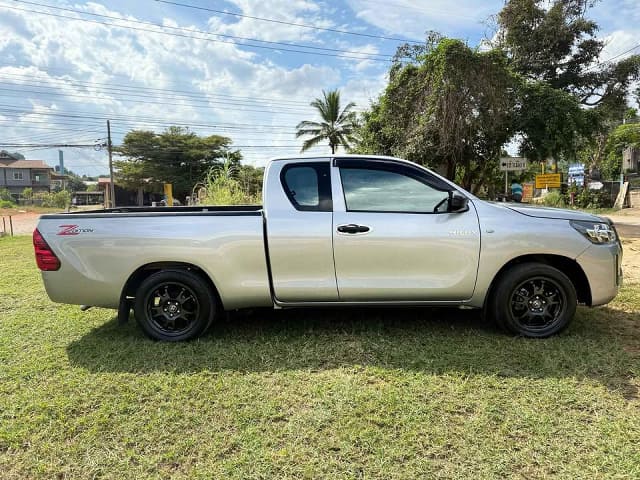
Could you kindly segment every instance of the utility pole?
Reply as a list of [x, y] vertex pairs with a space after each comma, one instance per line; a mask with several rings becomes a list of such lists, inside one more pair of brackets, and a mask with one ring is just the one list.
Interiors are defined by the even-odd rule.
[[113, 169], [112, 152], [112, 144], [111, 135], [110, 120], [107, 120], [107, 134], [108, 132], [107, 144], [109, 161], [110, 183], [109, 190], [110, 196], [110, 208], [116, 208], [115, 193], [115, 189]]

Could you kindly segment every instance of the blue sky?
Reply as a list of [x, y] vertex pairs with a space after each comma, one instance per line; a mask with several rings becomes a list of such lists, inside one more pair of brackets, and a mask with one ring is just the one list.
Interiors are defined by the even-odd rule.
[[[106, 136], [105, 118], [111, 118], [116, 145], [127, 130], [134, 128], [161, 130], [169, 124], [190, 125], [196, 133], [229, 135], [242, 150], [246, 163], [262, 166], [270, 157], [298, 154], [301, 141], [294, 138], [295, 125], [301, 120], [314, 119], [314, 111], [307, 104], [324, 89], [341, 88], [344, 101], [354, 101], [361, 110], [384, 89], [390, 56], [400, 41], [375, 37], [403, 38], [419, 42], [430, 29], [465, 40], [472, 46], [491, 33], [489, 17], [501, 8], [503, 1], [450, 0], [354, 0], [332, 1], [302, 0], [177, 0], [167, 3], [152, 0], [72, 2], [49, 0], [18, 1], [0, 0], [0, 143], [30, 144], [53, 143], [93, 144]], [[610, 58], [640, 43], [640, 2], [636, 0], [605, 0], [597, 3], [589, 15], [600, 24], [600, 36], [608, 41], [602, 59]], [[107, 171], [106, 152], [88, 148], [80, 149], [64, 148], [67, 167], [81, 174], [96, 175]], [[57, 149], [14, 148], [30, 158], [42, 159], [53, 165], [57, 160]], [[359, 33], [353, 35], [292, 25], [288, 23]], [[209, 11], [201, 8], [245, 15], [241, 17]], [[327, 146], [318, 146], [313, 153], [327, 153]], [[268, 22], [247, 17], [258, 17], [287, 23]], [[189, 8], [174, 3], [187, 4], [198, 8]], [[251, 48], [248, 43], [268, 48]], [[281, 50], [302, 50], [306, 53]]]

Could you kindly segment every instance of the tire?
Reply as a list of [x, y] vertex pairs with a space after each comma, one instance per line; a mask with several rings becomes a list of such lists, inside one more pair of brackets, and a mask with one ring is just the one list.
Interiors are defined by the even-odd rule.
[[577, 304], [577, 297], [574, 285], [568, 277], [559, 270], [546, 264], [536, 263], [524, 263], [511, 268], [500, 277], [489, 301], [489, 313], [494, 319], [498, 326], [509, 332], [526, 337], [535, 338], [545, 338], [557, 333], [566, 328], [575, 315]]
[[216, 302], [214, 294], [204, 280], [194, 272], [183, 270], [165, 270], [153, 274], [144, 280], [137, 290], [134, 309], [137, 322], [145, 334], [149, 337], [156, 340], [174, 342], [190, 340], [196, 338], [204, 333], [212, 322], [216, 313]]

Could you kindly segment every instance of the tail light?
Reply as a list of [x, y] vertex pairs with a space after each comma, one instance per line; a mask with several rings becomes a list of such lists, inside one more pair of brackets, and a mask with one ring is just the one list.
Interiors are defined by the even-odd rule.
[[34, 245], [36, 261], [39, 269], [43, 271], [57, 271], [60, 267], [60, 262], [58, 258], [51, 249], [38, 230], [36, 228], [33, 233], [33, 245]]

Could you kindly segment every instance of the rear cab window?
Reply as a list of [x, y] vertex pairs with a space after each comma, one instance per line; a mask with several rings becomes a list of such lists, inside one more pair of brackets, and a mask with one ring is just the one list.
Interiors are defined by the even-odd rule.
[[297, 210], [304, 211], [332, 211], [330, 168], [329, 162], [300, 162], [286, 165], [282, 170], [280, 177], [283, 188], [290, 202]]

